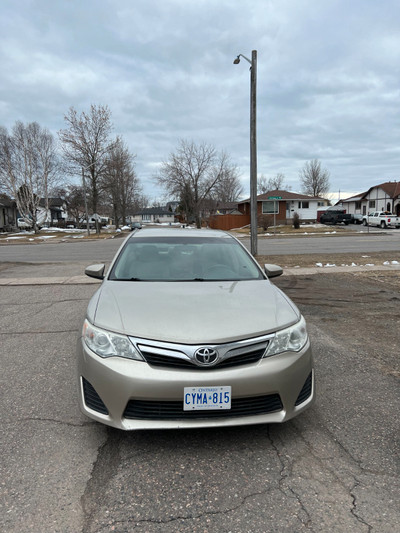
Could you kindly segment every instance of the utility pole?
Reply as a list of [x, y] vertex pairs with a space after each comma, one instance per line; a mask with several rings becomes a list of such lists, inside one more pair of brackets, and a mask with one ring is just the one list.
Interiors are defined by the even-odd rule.
[[238, 55], [233, 62], [235, 64], [240, 64], [240, 57], [243, 57], [251, 65], [250, 69], [251, 73], [250, 94], [250, 227], [250, 246], [252, 255], [257, 255], [257, 119], [256, 114], [257, 96], [256, 92], [257, 82], [257, 51], [253, 50], [251, 60], [242, 54]]
[[251, 86], [250, 119], [250, 197], [251, 219], [251, 251], [252, 255], [257, 255], [257, 172], [257, 125], [256, 106], [257, 64], [257, 50], [252, 50], [251, 73]]
[[[84, 201], [86, 220], [87, 227], [87, 231], [88, 237], [90, 234], [90, 230], [89, 219], [87, 203], [86, 188], [84, 172], [85, 172], [85, 170], [82, 166], [82, 181], [83, 189]], [[90, 165], [89, 167], [86, 168], [90, 168]]]

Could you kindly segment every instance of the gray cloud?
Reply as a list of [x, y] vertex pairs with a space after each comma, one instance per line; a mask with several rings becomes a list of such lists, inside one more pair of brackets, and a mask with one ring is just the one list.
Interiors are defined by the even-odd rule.
[[2, 72], [0, 91], [0, 124], [11, 127], [16, 120], [36, 121], [55, 132], [64, 127], [63, 118], [70, 105], [84, 111], [92, 103], [107, 104], [112, 111], [116, 134], [122, 134], [137, 157], [137, 170], [149, 195], [160, 195], [151, 179], [159, 164], [176, 146], [180, 138], [204, 140], [229, 153], [242, 170], [244, 185], [248, 185], [249, 143], [249, 64], [243, 60], [237, 67], [231, 63], [238, 52], [250, 57], [252, 49], [258, 49], [258, 171], [268, 176], [283, 172], [294, 189], [299, 187], [298, 172], [307, 159], [318, 158], [331, 172], [333, 190], [362, 190], [382, 180], [399, 179], [399, 116], [400, 14], [396, 0], [374, 2], [369, 0], [314, 2], [307, 0], [244, 0], [239, 3], [226, 0], [164, 0], [119, 0], [53, 1], [4, 0], [1, 7], [0, 67]]

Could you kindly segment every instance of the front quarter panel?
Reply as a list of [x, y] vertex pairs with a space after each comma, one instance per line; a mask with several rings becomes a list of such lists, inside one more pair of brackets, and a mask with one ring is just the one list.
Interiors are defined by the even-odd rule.
[[98, 303], [102, 289], [102, 287], [99, 287], [99, 288], [92, 297], [88, 305], [87, 311], [86, 314], [87, 319], [93, 324], [95, 319], [96, 310], [97, 310]]

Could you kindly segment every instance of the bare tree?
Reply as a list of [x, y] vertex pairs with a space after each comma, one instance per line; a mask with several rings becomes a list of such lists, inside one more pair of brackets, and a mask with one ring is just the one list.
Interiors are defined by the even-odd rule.
[[264, 194], [271, 191], [278, 190], [284, 190], [282, 189], [290, 190], [291, 186], [284, 184], [285, 180], [285, 176], [281, 173], [277, 173], [275, 177], [270, 178], [266, 178], [263, 174], [258, 178], [257, 183], [257, 190], [258, 194]]
[[205, 201], [212, 197], [213, 193], [222, 181], [227, 178], [232, 167], [226, 154], [217, 152], [213, 146], [203, 143], [198, 145], [193, 142], [182, 140], [176, 152], [170, 154], [168, 161], [163, 162], [159, 174], [156, 178], [159, 184], [164, 187], [169, 194], [181, 201], [181, 206], [185, 213], [187, 218], [194, 217], [197, 227], [201, 227], [201, 210]]
[[100, 179], [106, 167], [109, 154], [112, 144], [110, 137], [112, 129], [111, 116], [111, 112], [107, 106], [99, 105], [92, 105], [88, 113], [82, 112], [80, 115], [72, 106], [64, 117], [68, 129], [60, 130], [59, 134], [65, 159], [70, 166], [70, 173], [80, 174], [83, 169], [88, 172], [90, 177], [91, 207], [93, 213], [97, 213], [99, 200], [100, 186]]
[[127, 211], [132, 205], [141, 192], [141, 188], [134, 169], [134, 157], [130, 152], [121, 137], [117, 137], [109, 151], [106, 167], [101, 182], [102, 189], [108, 196], [112, 205], [113, 211], [113, 218], [118, 228], [120, 220], [123, 225], [126, 221]]
[[262, 174], [258, 177], [257, 182], [257, 193], [260, 194], [264, 194], [270, 190], [270, 189], [268, 185], [268, 180], [265, 175]]
[[57, 178], [58, 161], [55, 142], [53, 137], [47, 129], [43, 128], [36, 122], [25, 124], [17, 120], [10, 135], [5, 128], [0, 128], [0, 183], [9, 195], [15, 199], [19, 213], [23, 217], [31, 220], [35, 231], [38, 232], [38, 210], [41, 198], [45, 198], [46, 218], [48, 214], [48, 190], [55, 182]]
[[241, 182], [238, 168], [234, 165], [230, 163], [227, 158], [226, 167], [222, 172], [221, 179], [216, 183], [213, 194], [213, 198], [218, 202], [222, 202], [224, 203], [237, 201], [243, 192], [243, 186]]
[[130, 206], [128, 208], [129, 212], [132, 212], [140, 210], [144, 208], [148, 207], [151, 202], [149, 197], [142, 192], [142, 190], [140, 190], [137, 195], [135, 195]]
[[320, 196], [328, 192], [330, 187], [330, 174], [328, 170], [321, 168], [321, 162], [316, 159], [305, 162], [304, 167], [300, 170], [299, 175], [303, 193], [315, 196]]

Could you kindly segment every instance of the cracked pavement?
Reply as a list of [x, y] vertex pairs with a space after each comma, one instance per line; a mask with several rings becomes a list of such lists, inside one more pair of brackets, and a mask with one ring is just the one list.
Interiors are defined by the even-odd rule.
[[[86, 419], [78, 410], [75, 380], [75, 342], [86, 306], [96, 287], [90, 284], [0, 286], [1, 423], [0, 526], [4, 532], [120, 533], [187, 532], [344, 532], [392, 532], [399, 529], [399, 383], [398, 274], [363, 273], [284, 276], [275, 281], [294, 299], [306, 316], [316, 358], [317, 400], [312, 409], [286, 424], [203, 430], [121, 432]], [[37, 265], [23, 266], [23, 276], [37, 277]], [[82, 266], [69, 264], [66, 275], [78, 275]], [[12, 264], [12, 276], [18, 276], [18, 265]], [[10, 277], [5, 267], [0, 274]]]

